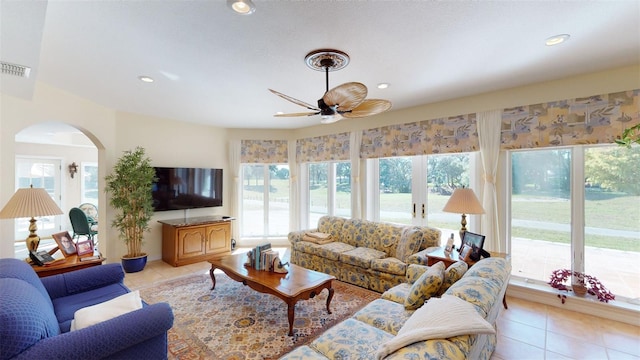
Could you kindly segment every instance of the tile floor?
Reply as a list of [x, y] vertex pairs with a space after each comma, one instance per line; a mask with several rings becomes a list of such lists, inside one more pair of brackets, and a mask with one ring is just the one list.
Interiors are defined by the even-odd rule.
[[[498, 345], [491, 359], [496, 360], [580, 359], [613, 360], [640, 359], [640, 327], [552, 307], [517, 298], [507, 297], [509, 309], [503, 310], [498, 320]], [[210, 267], [208, 261], [180, 267], [173, 267], [161, 261], [149, 262], [142, 272], [125, 275], [125, 284], [133, 290], [153, 285], [154, 283], [198, 273], [207, 273]]]

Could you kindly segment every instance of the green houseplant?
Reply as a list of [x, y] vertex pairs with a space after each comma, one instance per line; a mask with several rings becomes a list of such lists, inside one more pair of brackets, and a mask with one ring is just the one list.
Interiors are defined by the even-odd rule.
[[122, 263], [126, 272], [134, 272], [142, 270], [146, 263], [146, 254], [142, 252], [143, 233], [149, 229], [148, 225], [154, 212], [152, 204], [152, 185], [156, 178], [154, 169], [151, 165], [150, 160], [145, 154], [144, 148], [136, 147], [134, 151], [130, 150], [124, 152], [115, 165], [112, 173], [105, 177], [106, 183], [106, 192], [111, 195], [109, 203], [116, 211], [116, 216], [111, 225], [118, 229], [119, 236], [127, 245], [127, 254], [122, 257]]

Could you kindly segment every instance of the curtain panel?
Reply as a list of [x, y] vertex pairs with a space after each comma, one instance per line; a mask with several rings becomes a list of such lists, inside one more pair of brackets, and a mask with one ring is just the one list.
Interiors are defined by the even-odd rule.
[[298, 163], [332, 161], [345, 161], [350, 160], [350, 133], [344, 133], [334, 134], [310, 138], [298, 139], [296, 144], [296, 156]]
[[241, 142], [237, 140], [233, 140], [230, 142], [229, 153], [229, 169], [233, 180], [230, 189], [231, 200], [229, 204], [229, 215], [240, 220], [231, 222], [232, 234], [240, 234], [240, 225], [241, 221], [240, 212], [242, 208], [240, 196], [240, 182], [241, 160]]
[[501, 149], [505, 150], [606, 143], [610, 144], [620, 137], [624, 130], [640, 122], [640, 89], [578, 98], [504, 109], [502, 116], [501, 137]]
[[360, 158], [376, 158], [446, 153], [471, 152], [479, 150], [479, 143], [476, 125], [476, 113], [402, 124], [387, 126], [363, 131]]
[[288, 163], [288, 140], [241, 140], [241, 163], [254, 163], [267, 164]]

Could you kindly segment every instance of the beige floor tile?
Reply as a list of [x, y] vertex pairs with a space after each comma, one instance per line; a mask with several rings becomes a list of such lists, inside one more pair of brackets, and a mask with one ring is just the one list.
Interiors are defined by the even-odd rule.
[[571, 358], [585, 360], [600, 360], [607, 359], [607, 354], [604, 347], [589, 342], [581, 341], [575, 338], [566, 335], [547, 333], [546, 350]]
[[545, 347], [545, 330], [518, 322], [502, 318], [498, 318], [498, 333], [502, 336], [544, 349]]
[[544, 359], [544, 349], [503, 336], [499, 335], [496, 349], [494, 353], [497, 358], [503, 359], [536, 360]]
[[502, 308], [500, 316], [501, 319], [506, 319], [542, 329], [546, 329], [546, 305], [535, 303], [517, 298], [507, 297], [507, 301], [509, 308], [507, 309]]
[[573, 358], [569, 357], [550, 351], [546, 351], [545, 354], [545, 360], [573, 360]]
[[616, 351], [618, 350], [607, 349], [608, 357], [609, 360], [640, 360], [640, 357], [625, 353], [626, 352]]
[[635, 336], [630, 335], [626, 334], [616, 333], [603, 333], [602, 335], [604, 342], [605, 346], [610, 349], [622, 352], [638, 357], [640, 357], [640, 339], [637, 335]]

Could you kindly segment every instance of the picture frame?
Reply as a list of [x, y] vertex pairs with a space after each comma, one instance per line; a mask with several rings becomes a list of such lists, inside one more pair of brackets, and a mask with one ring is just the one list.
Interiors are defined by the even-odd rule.
[[73, 241], [73, 239], [67, 231], [58, 233], [52, 234], [52, 238], [54, 239], [62, 253], [65, 258], [76, 254], [77, 250], [76, 246]]
[[91, 240], [85, 240], [87, 241], [78, 242], [77, 247], [77, 252], [78, 256], [80, 256], [88, 254], [93, 254], [93, 241]]
[[462, 245], [459, 256], [459, 259], [466, 262], [470, 260], [471, 260], [470, 257], [472, 251], [472, 247], [470, 245], [466, 244]]
[[481, 260], [480, 259], [485, 239], [484, 235], [474, 233], [467, 231], [464, 234], [462, 241], [462, 246], [467, 245], [471, 248], [471, 252], [469, 255], [469, 259], [475, 261]]

